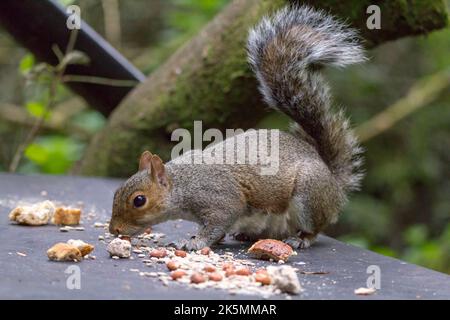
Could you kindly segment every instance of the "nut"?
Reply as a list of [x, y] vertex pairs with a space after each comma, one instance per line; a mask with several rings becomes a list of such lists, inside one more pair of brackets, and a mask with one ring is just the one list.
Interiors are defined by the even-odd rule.
[[174, 254], [176, 255], [174, 256], [183, 257], [183, 258], [186, 257], [187, 253], [185, 251], [181, 250], [175, 250]]
[[155, 249], [150, 252], [150, 256], [153, 257], [160, 258], [164, 258], [167, 254], [167, 253], [166, 249], [162, 248], [158, 248], [160, 249]]
[[270, 239], [263, 239], [265, 240], [260, 240], [255, 243], [249, 248], [248, 252], [251, 253], [258, 258], [268, 260], [272, 259], [276, 261], [282, 260], [287, 261], [289, 257], [293, 254], [293, 250], [290, 246], [283, 242], [278, 240]]
[[213, 266], [211, 265], [207, 265], [202, 269], [206, 272], [215, 272], [216, 270], [217, 269]]
[[179, 264], [175, 261], [171, 260], [166, 263], [167, 268], [172, 271], [177, 269], [179, 268]]
[[171, 278], [174, 280], [176, 280], [186, 275], [186, 272], [182, 270], [178, 270], [171, 272]]
[[263, 268], [259, 269], [254, 272], [257, 274], [268, 274], [267, 270]]
[[210, 255], [208, 254], [212, 251], [211, 250], [209, 247], [204, 247], [204, 248], [200, 250], [200, 253], [203, 255]]
[[215, 273], [210, 273], [208, 277], [209, 279], [209, 280], [218, 282], [222, 280], [223, 278], [223, 277], [220, 273], [214, 272]]
[[222, 264], [222, 268], [225, 272], [226, 271], [230, 269], [234, 269], [234, 265], [232, 263], [226, 262], [228, 263], [224, 263]]
[[251, 275], [251, 270], [247, 268], [244, 267], [242, 268], [237, 269], [235, 273], [236, 273], [236, 275], [244, 276], [248, 276]]
[[236, 275], [236, 270], [235, 272], [234, 268], [230, 268], [226, 270], [225, 275], [226, 277], [230, 277], [231, 276]]
[[255, 277], [255, 281], [258, 282], [259, 282], [263, 285], [269, 285], [271, 284], [271, 280], [267, 272], [259, 272], [261, 273], [256, 273]]
[[202, 283], [206, 281], [205, 277], [201, 274], [199, 273], [195, 273], [191, 276], [190, 281], [191, 279], [191, 283], [193, 283], [197, 284]]

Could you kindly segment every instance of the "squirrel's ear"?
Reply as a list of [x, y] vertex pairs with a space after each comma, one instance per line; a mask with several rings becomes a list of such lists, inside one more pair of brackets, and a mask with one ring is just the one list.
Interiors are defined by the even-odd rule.
[[140, 158], [139, 165], [139, 171], [151, 169], [151, 164], [152, 154], [148, 151], [144, 151], [141, 156]]
[[163, 186], [167, 186], [168, 184], [168, 180], [167, 176], [165, 172], [165, 167], [163, 162], [160, 158], [160, 157], [156, 155], [152, 155], [151, 160], [151, 164], [152, 168], [151, 169], [152, 179], [156, 182]]

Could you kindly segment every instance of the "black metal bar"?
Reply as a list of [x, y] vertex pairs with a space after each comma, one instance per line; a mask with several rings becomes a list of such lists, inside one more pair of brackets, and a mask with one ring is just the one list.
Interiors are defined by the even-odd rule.
[[[54, 43], [64, 51], [66, 47], [70, 36], [70, 31], [66, 25], [68, 15], [63, 7], [51, 0], [0, 0], [0, 24], [22, 45], [32, 52], [38, 60], [53, 64], [57, 64], [57, 59], [51, 48]], [[83, 20], [75, 45], [75, 49], [82, 51], [90, 57], [90, 64], [86, 66], [82, 65], [70, 65], [65, 74], [93, 76], [113, 79], [143, 81], [145, 76], [88, 25]], [[108, 116], [133, 87], [115, 87], [97, 84], [72, 82], [67, 85], [75, 92], [81, 96], [93, 107]]]

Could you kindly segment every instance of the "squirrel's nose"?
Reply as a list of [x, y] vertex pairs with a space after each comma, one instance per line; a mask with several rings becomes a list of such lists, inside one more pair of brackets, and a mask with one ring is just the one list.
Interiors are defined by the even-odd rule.
[[112, 224], [110, 224], [109, 228], [109, 232], [112, 234], [116, 235], [121, 234], [121, 228]]

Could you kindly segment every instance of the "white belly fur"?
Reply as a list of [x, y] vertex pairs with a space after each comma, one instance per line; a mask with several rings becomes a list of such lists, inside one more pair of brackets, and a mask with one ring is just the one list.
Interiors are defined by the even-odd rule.
[[301, 231], [312, 233], [312, 220], [309, 214], [301, 205], [302, 202], [297, 199], [298, 196], [294, 196], [291, 200], [288, 209], [283, 214], [273, 214], [263, 210], [252, 208], [248, 215], [242, 216], [233, 226], [230, 233], [241, 233], [255, 239], [264, 238], [285, 239], [292, 236], [296, 236]]

